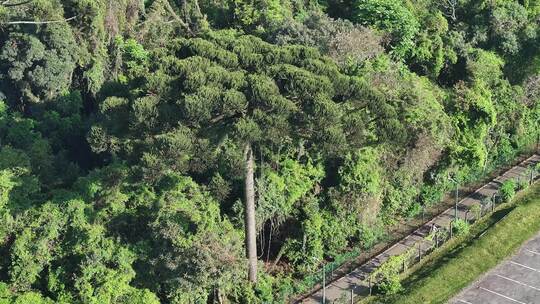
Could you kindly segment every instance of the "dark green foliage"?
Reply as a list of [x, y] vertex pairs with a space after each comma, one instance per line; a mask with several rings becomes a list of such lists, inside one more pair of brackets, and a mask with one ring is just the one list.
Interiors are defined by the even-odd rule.
[[[321, 265], [335, 266], [378, 243], [394, 224], [420, 215], [424, 207], [434, 206], [456, 185], [474, 181], [537, 144], [540, 134], [540, 33], [540, 1], [457, 1], [404, 1], [378, 0], [332, 1], [275, 0], [255, 1], [87, 0], [81, 1], [0, 1], [0, 297], [8, 303], [283, 303], [314, 285]], [[247, 146], [254, 155], [257, 245], [260, 268], [257, 284], [249, 284], [244, 249], [244, 182]], [[393, 293], [401, 288], [397, 279], [398, 260], [385, 271], [382, 292]], [[500, 192], [504, 200], [511, 199], [517, 185], [507, 181]], [[456, 232], [466, 230], [464, 223], [456, 222]]]
[[528, 15], [525, 7], [514, 1], [502, 1], [500, 5], [496, 6], [492, 9], [489, 22], [490, 36], [490, 42], [492, 45], [496, 45], [499, 50], [506, 54], [516, 54], [521, 47], [521, 43], [536, 36], [534, 27], [530, 24], [528, 24]]
[[[35, 33], [11, 33], [3, 43], [3, 47], [0, 51], [0, 65], [6, 71], [2, 76], [2, 91], [12, 95], [14, 99], [20, 98], [27, 102], [36, 103], [46, 99], [51, 99], [68, 90], [71, 83], [71, 79], [76, 60], [76, 43], [69, 27], [50, 25]], [[15, 91], [6, 91], [10, 87], [18, 87]]]
[[[135, 96], [129, 99], [114, 97], [106, 98], [101, 106], [102, 122], [92, 128], [89, 139], [96, 152], [107, 151], [112, 154], [127, 155], [130, 160], [142, 166], [141, 170], [148, 179], [155, 180], [167, 170], [209, 172], [226, 170], [214, 167], [222, 152], [214, 149], [226, 148], [223, 141], [225, 137], [234, 141], [237, 149], [242, 149], [242, 141], [248, 141], [278, 147], [288, 143], [313, 138], [313, 144], [324, 143], [323, 149], [333, 154], [336, 148], [344, 144], [343, 132], [340, 128], [341, 112], [332, 98], [349, 94], [343, 84], [350, 80], [335, 68], [321, 62], [322, 71], [307, 60], [323, 59], [315, 50], [303, 47], [278, 48], [251, 36], [242, 36], [230, 41], [227, 32], [215, 33], [210, 40], [197, 39], [174, 41], [173, 45], [179, 56], [169, 63], [156, 63], [152, 68], [153, 74], [146, 76], [144, 89], [159, 95], [151, 97], [144, 92], [134, 92]], [[171, 86], [164, 87], [157, 82], [164, 77]], [[200, 154], [199, 149], [210, 149], [216, 152]], [[200, 167], [201, 163], [212, 164], [212, 167]], [[299, 125], [291, 124], [294, 119]], [[262, 133], [261, 125], [266, 129]], [[199, 140], [193, 137], [198, 134]]]

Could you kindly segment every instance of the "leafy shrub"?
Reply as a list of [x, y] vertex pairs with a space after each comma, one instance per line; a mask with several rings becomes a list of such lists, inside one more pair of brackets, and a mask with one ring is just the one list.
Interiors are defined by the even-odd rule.
[[407, 217], [412, 218], [422, 213], [422, 209], [423, 209], [422, 205], [419, 203], [415, 203], [411, 205], [407, 211]]
[[469, 212], [474, 216], [474, 220], [478, 220], [481, 217], [482, 205], [481, 203], [475, 203], [470, 207]]
[[259, 272], [259, 275], [256, 287], [255, 288], [255, 294], [258, 300], [262, 301], [262, 303], [283, 303], [287, 297], [291, 295], [295, 292], [292, 280], [290, 276], [284, 275], [281, 273], [276, 274], [273, 276], [267, 273]]
[[462, 219], [458, 219], [453, 222], [453, 224], [452, 229], [454, 234], [458, 236], [468, 234], [470, 230], [470, 226], [468, 222]]
[[529, 165], [526, 172], [526, 178], [528, 182], [534, 181], [538, 172], [534, 165]]
[[403, 262], [408, 256], [407, 252], [406, 254], [397, 256], [392, 256], [377, 269], [374, 273], [376, 277], [381, 278], [377, 286], [379, 292], [385, 295], [392, 295], [397, 293], [401, 291], [402, 287], [399, 276], [399, 273], [402, 268]]
[[379, 224], [372, 226], [362, 225], [360, 229], [360, 234], [361, 244], [362, 248], [367, 250], [371, 248], [379, 241], [385, 237], [386, 232], [383, 225]]
[[393, 273], [387, 276], [386, 276], [384, 280], [378, 285], [378, 290], [383, 294], [388, 295], [392, 295], [397, 293], [401, 291], [402, 290], [402, 286], [397, 273]]
[[326, 254], [330, 256], [335, 256], [339, 255], [348, 244], [348, 238], [350, 234], [348, 230], [349, 226], [348, 226], [346, 221], [340, 221], [340, 219], [332, 216], [329, 212], [324, 212], [323, 215], [324, 220], [321, 228], [322, 236], [326, 250]]
[[441, 184], [433, 185], [424, 185], [421, 189], [420, 196], [420, 200], [427, 206], [431, 206], [436, 204], [440, 202], [442, 199], [444, 195], [445, 191], [444, 192], [445, 185], [440, 183]]
[[290, 276], [285, 276], [279, 275], [281, 276], [278, 276], [274, 283], [275, 287], [274, 300], [282, 299], [283, 300], [290, 296], [294, 294], [295, 290], [294, 282]]
[[522, 179], [518, 179], [516, 185], [517, 191], [519, 191], [525, 189], [529, 186], [529, 180], [526, 178], [520, 178]]
[[509, 201], [514, 197], [517, 186], [514, 180], [508, 180], [504, 182], [503, 183], [499, 190], [499, 194], [500, 194], [504, 202], [508, 202]]
[[417, 19], [411, 11], [404, 5], [398, 1], [384, 0], [361, 0], [356, 3], [354, 21], [366, 26], [372, 26], [378, 29], [388, 32], [390, 36], [392, 48], [392, 52], [399, 58], [404, 58], [411, 54], [414, 44], [414, 38], [419, 30], [419, 24]]

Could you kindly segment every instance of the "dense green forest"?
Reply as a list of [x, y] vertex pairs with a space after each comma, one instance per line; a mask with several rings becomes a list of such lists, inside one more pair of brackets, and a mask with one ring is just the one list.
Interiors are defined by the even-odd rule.
[[396, 223], [417, 216], [423, 208], [435, 205], [453, 186], [474, 181], [537, 143], [540, 131], [540, 0], [10, 0], [0, 0], [0, 303], [281, 303], [310, 288], [309, 278], [324, 265], [355, 249], [365, 251], [381, 240]]

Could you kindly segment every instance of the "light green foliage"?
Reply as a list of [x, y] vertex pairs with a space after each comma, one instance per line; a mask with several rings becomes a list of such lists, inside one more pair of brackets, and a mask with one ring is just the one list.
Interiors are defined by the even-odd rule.
[[[163, 236], [170, 241], [173, 246], [184, 249], [192, 246], [193, 242], [197, 241], [196, 237], [203, 234], [202, 232], [209, 230], [214, 230], [216, 225], [220, 220], [219, 210], [217, 204], [209, 199], [205, 193], [200, 191], [195, 183], [191, 179], [179, 176], [172, 176], [167, 179], [164, 184], [166, 191], [162, 195], [159, 201], [159, 213], [156, 214], [156, 218], [152, 225], [156, 227], [156, 230], [166, 232]], [[189, 229], [190, 226], [198, 228], [195, 232]], [[176, 219], [182, 219], [184, 223], [178, 223]]]
[[[14, 290], [23, 292], [36, 283], [38, 279], [45, 281], [48, 291], [64, 301], [73, 302], [75, 298], [86, 303], [158, 303], [157, 298], [147, 290], [138, 290], [128, 284], [135, 276], [130, 264], [134, 261], [132, 253], [104, 236], [104, 227], [90, 223], [85, 212], [91, 212], [91, 208], [80, 201], [71, 201], [65, 204], [47, 203], [37, 208], [31, 209], [19, 217], [13, 233], [14, 241], [9, 251], [12, 265], [9, 273]], [[31, 298], [35, 301], [40, 300], [38, 294], [24, 293], [16, 296], [16, 301], [25, 301]], [[48, 275], [41, 278], [44, 268], [48, 268]], [[70, 290], [65, 289], [68, 284], [74, 287]], [[60, 258], [64, 263], [56, 263]]]
[[13, 188], [14, 188], [16, 184], [14, 181], [14, 173], [9, 170], [5, 170], [5, 169], [0, 171], [0, 210], [1, 210], [7, 205], [9, 198], [10, 193]]
[[390, 61], [388, 57], [382, 56], [362, 69], [357, 74], [367, 78], [369, 88], [361, 88], [368, 92], [363, 92], [368, 100], [364, 106], [370, 109], [366, 119], [371, 122], [367, 127], [375, 136], [374, 141], [379, 143], [383, 142], [401, 145], [403, 143], [421, 137], [428, 136], [438, 145], [447, 141], [450, 129], [450, 121], [442, 106], [443, 93], [425, 78], [420, 77], [406, 70], [404, 65]]
[[523, 3], [523, 4], [531, 16], [538, 16], [538, 15], [540, 12], [540, 2], [537, 0], [525, 0]]
[[[75, 21], [77, 36], [78, 50], [81, 55], [78, 60], [78, 64], [84, 71], [82, 75], [87, 82], [87, 89], [94, 94], [98, 93], [102, 85], [108, 80], [110, 76], [116, 77], [121, 63], [118, 59], [122, 56], [123, 48], [118, 48], [111, 53], [107, 53], [111, 43], [120, 34], [132, 32], [135, 28], [135, 24], [139, 22], [140, 14], [144, 12], [144, 6], [143, 2], [130, 0], [121, 0], [113, 2], [109, 2], [102, 0], [95, 0], [72, 1], [71, 0], [64, 4], [65, 9], [72, 14], [81, 12]], [[139, 29], [145, 32], [144, 27]]]
[[[389, 183], [385, 185], [386, 191], [383, 201], [383, 214], [387, 214], [386, 221], [398, 214], [405, 215], [417, 200], [420, 184], [427, 169], [437, 161], [437, 156], [450, 141], [450, 134], [452, 133], [451, 118], [445, 111], [442, 102], [444, 94], [433, 86], [426, 78], [421, 78], [409, 72], [402, 70], [403, 66], [389, 62], [388, 59], [381, 58], [370, 66], [366, 66], [361, 74], [369, 76], [369, 82], [373, 83], [367, 106], [370, 110], [368, 117], [372, 117], [372, 122], [369, 126], [375, 136], [370, 141], [386, 148], [382, 151], [387, 151], [402, 158], [401, 168], [393, 167], [394, 174], [388, 174]], [[402, 143], [414, 141], [415, 147], [404, 147]]]
[[321, 237], [322, 237], [326, 255], [331, 256], [336, 256], [343, 252], [343, 248], [345, 248], [349, 242], [349, 241], [354, 235], [355, 229], [357, 229], [357, 225], [350, 225], [352, 224], [357, 224], [349, 218], [342, 215], [336, 216], [327, 211], [322, 214], [323, 220], [321, 230]]
[[478, 220], [481, 216], [482, 208], [482, 204], [480, 203], [475, 203], [470, 207], [469, 211], [473, 216], [475, 221]]
[[165, 178], [160, 185], [159, 196], [154, 204], [153, 219], [148, 224], [151, 229], [150, 236], [152, 240], [148, 245], [155, 247], [150, 256], [143, 261], [145, 266], [155, 270], [147, 275], [151, 281], [144, 283], [166, 292], [169, 302], [178, 303], [206, 301], [208, 295], [206, 291], [214, 286], [224, 290], [231, 290], [238, 277], [239, 264], [238, 258], [241, 254], [241, 239], [228, 220], [221, 218], [219, 207], [216, 201], [211, 198], [209, 193], [200, 188], [194, 181], [187, 177], [173, 175]]
[[503, 183], [499, 189], [499, 193], [503, 201], [504, 202], [508, 202], [514, 197], [517, 186], [514, 180], [508, 180], [504, 182]]
[[[108, 240], [90, 239], [88, 245], [98, 246], [93, 250], [91, 249], [89, 253], [99, 254], [98, 260], [87, 259], [82, 261], [80, 271], [78, 276], [75, 280], [74, 284], [80, 295], [82, 301], [90, 303], [114, 303], [119, 301], [123, 297], [130, 298], [129, 294], [132, 288], [128, 284], [133, 278], [135, 274], [131, 266], [134, 259], [133, 253], [124, 248], [115, 246], [114, 241]], [[100, 230], [88, 231], [94, 233]], [[108, 267], [109, 263], [115, 267]]]
[[468, 234], [470, 229], [470, 224], [466, 221], [462, 219], [457, 219], [453, 221], [452, 224], [453, 233], [458, 236]]
[[[145, 1], [135, 0], [0, 1], [0, 231], [0, 297], [10, 303], [282, 303], [291, 300], [291, 294], [307, 292], [319, 279], [321, 265], [328, 271], [381, 240], [395, 224], [420, 215], [423, 206], [435, 206], [456, 185], [447, 178], [451, 171], [461, 186], [473, 182], [535, 145], [539, 135], [540, 107], [538, 0], [458, 1], [454, 12], [451, 1], [413, 0], [298, 1], [294, 0]], [[257, 284], [248, 284], [245, 274], [243, 210], [246, 144], [253, 149], [256, 185], [257, 254], [265, 263]], [[398, 259], [383, 267], [385, 274], [381, 289], [390, 294], [399, 290]], [[507, 200], [515, 187], [504, 185], [501, 194]]]
[[[113, 197], [114, 198], [122, 198], [119, 200], [123, 201], [127, 200], [127, 194], [123, 194], [122, 192], [127, 184], [126, 180], [128, 176], [128, 168], [119, 163], [116, 163], [93, 171], [88, 175], [77, 180], [77, 181], [73, 188], [85, 199], [89, 201], [98, 200], [104, 203], [97, 206], [97, 210], [104, 205], [115, 204]], [[110, 202], [105, 202], [106, 201], [112, 201]]]
[[420, 73], [436, 78], [444, 67], [445, 60], [450, 59], [451, 54], [447, 54], [444, 38], [444, 36], [449, 30], [448, 22], [440, 11], [421, 11], [420, 28], [416, 38], [416, 44], [413, 50], [412, 60], [413, 64], [412, 65], [415, 70], [418, 68]]
[[18, 185], [18, 181], [14, 173], [10, 170], [2, 169], [4, 170], [0, 170], [0, 218], [3, 224], [0, 227], [0, 245], [7, 241], [7, 236], [13, 228], [13, 219], [9, 211], [9, 207], [10, 201], [14, 193], [12, 193], [13, 188]]
[[415, 199], [418, 195], [418, 189], [411, 185], [411, 175], [408, 176], [401, 171], [402, 175], [397, 175], [395, 181], [390, 185], [387, 188], [388, 193], [384, 198], [381, 215], [383, 219], [387, 224], [391, 224], [400, 216], [413, 216]]
[[381, 282], [378, 286], [379, 289], [382, 294], [389, 295], [395, 294], [402, 290], [402, 287], [399, 280], [399, 276], [397, 275], [388, 275], [383, 282]]
[[115, 45], [117, 49], [121, 56], [123, 65], [125, 65], [125, 69], [127, 76], [123, 75], [118, 75], [119, 81], [123, 82], [127, 81], [127, 77], [133, 78], [143, 74], [146, 72], [146, 65], [148, 64], [149, 54], [142, 45], [138, 43], [135, 39], [131, 38], [125, 40], [120, 36], [115, 37]]
[[218, 24], [223, 23], [225, 18], [231, 18], [232, 24], [245, 30], [250, 33], [269, 34], [285, 20], [290, 20], [294, 18], [302, 18], [310, 11], [318, 6], [317, 2], [313, 1], [281, 0], [264, 0], [260, 1], [238, 0], [224, 1], [228, 4], [222, 8], [225, 8], [226, 15], [211, 21]]
[[345, 193], [356, 194], [362, 197], [379, 195], [381, 190], [381, 169], [379, 166], [377, 151], [372, 148], [363, 148], [352, 155], [348, 154], [345, 158], [345, 161], [343, 165], [339, 170], [340, 180], [340, 191]]
[[373, 281], [377, 283], [377, 287], [378, 291], [385, 295], [392, 295], [400, 292], [403, 288], [401, 284], [399, 275], [403, 270], [404, 265], [408, 265], [410, 259], [413, 258], [416, 252], [415, 248], [412, 248], [400, 255], [394, 256], [389, 257], [386, 261], [379, 266], [376, 271], [372, 272], [370, 275]]
[[516, 191], [520, 191], [526, 189], [529, 185], [529, 181], [527, 177], [523, 178], [521, 178], [517, 179], [516, 184]]
[[469, 88], [460, 83], [456, 88], [456, 95], [453, 100], [453, 107], [455, 112], [454, 121], [455, 127], [458, 131], [456, 135], [456, 143], [452, 147], [453, 158], [457, 160], [460, 164], [473, 167], [479, 167], [485, 164], [487, 155], [487, 151], [484, 141], [490, 129], [496, 122], [496, 112], [491, 97], [491, 93], [485, 85], [479, 83]]
[[411, 13], [407, 4], [403, 4], [392, 0], [358, 0], [353, 2], [355, 3], [355, 9], [353, 20], [364, 25], [368, 25], [387, 32], [391, 35], [392, 53], [398, 58], [407, 58], [413, 51], [415, 37], [419, 30], [420, 25], [414, 14]]
[[[337, 192], [337, 208], [345, 210], [347, 212], [341, 215], [348, 218], [345, 222], [343, 217], [335, 222], [336, 225], [343, 225], [341, 231], [349, 231], [343, 237], [346, 239], [352, 235], [356, 234], [355, 230], [359, 229], [358, 225], [365, 224], [371, 225], [374, 221], [375, 214], [379, 211], [382, 191], [383, 191], [383, 173], [379, 161], [379, 152], [373, 148], [365, 148], [345, 156], [343, 165], [338, 170], [339, 184], [339, 188], [335, 189]], [[329, 219], [329, 223], [334, 223], [332, 219]]]
[[20, 228], [21, 230], [16, 232], [17, 236], [11, 249], [11, 257], [12, 267], [10, 271], [10, 277], [14, 287], [18, 290], [29, 290], [30, 286], [35, 282], [44, 268], [49, 265], [55, 254], [55, 251], [61, 248], [50, 246], [57, 242], [60, 235], [65, 224], [65, 220], [57, 206], [50, 204], [46, 204], [39, 210], [32, 210], [25, 216], [30, 225]]
[[501, 79], [502, 75], [502, 68], [504, 64], [503, 60], [493, 52], [489, 52], [479, 49], [475, 49], [469, 56], [467, 63], [467, 70], [470, 75], [470, 80], [473, 82], [478, 82], [482, 81], [489, 86], [494, 86]]
[[511, 86], [508, 82], [504, 81], [499, 83], [493, 91], [493, 98], [496, 103], [497, 117], [497, 124], [492, 135], [492, 141], [499, 144], [495, 146], [496, 152], [491, 155], [495, 162], [501, 162], [514, 157], [516, 148], [526, 147], [536, 142], [537, 130], [535, 118], [536, 115], [524, 102], [516, 103], [515, 100], [528, 100], [519, 86]]
[[279, 170], [275, 171], [270, 168], [266, 168], [262, 171], [263, 176], [257, 180], [257, 191], [259, 195], [257, 211], [259, 225], [265, 224], [266, 220], [271, 220], [277, 224], [283, 222], [295, 209], [295, 204], [309, 192], [313, 190], [314, 186], [319, 183], [324, 176], [324, 172], [321, 165], [314, 165], [310, 159], [305, 165], [287, 157], [279, 163]]
[[0, 151], [0, 170], [7, 170], [11, 172], [11, 177], [13, 182], [11, 192], [10, 190], [9, 199], [5, 202], [14, 210], [22, 210], [33, 203], [36, 195], [40, 189], [40, 184], [38, 178], [32, 174], [30, 160], [28, 156], [20, 150], [11, 148], [10, 146], [4, 146]]
[[38, 293], [33, 291], [20, 293], [14, 293], [8, 289], [8, 286], [4, 283], [0, 283], [0, 303], [5, 304], [50, 304], [54, 303], [54, 301], [45, 297]]
[[438, 183], [434, 185], [427, 184], [425, 185], [421, 188], [420, 196], [421, 200], [426, 206], [430, 206], [437, 203], [443, 198], [444, 192], [444, 186], [442, 183]]
[[299, 239], [288, 239], [283, 246], [284, 255], [300, 269], [304, 271], [313, 270], [315, 266], [319, 265], [324, 257], [323, 232], [324, 219], [318, 206], [316, 198], [312, 196], [307, 198], [302, 209], [302, 217], [303, 219], [301, 223], [303, 236]]

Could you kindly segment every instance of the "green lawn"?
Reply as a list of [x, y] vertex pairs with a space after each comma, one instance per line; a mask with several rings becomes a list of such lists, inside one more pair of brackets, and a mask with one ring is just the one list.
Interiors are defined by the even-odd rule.
[[540, 184], [536, 184], [517, 197], [514, 203], [509, 204], [472, 227], [471, 233], [466, 237], [453, 240], [439, 250], [435, 252], [410, 275], [403, 282], [405, 291], [401, 294], [385, 298], [372, 298], [367, 301], [373, 303], [417, 304], [424, 303], [446, 303], [449, 299], [484, 273], [512, 254], [527, 240], [534, 236], [540, 229]]

